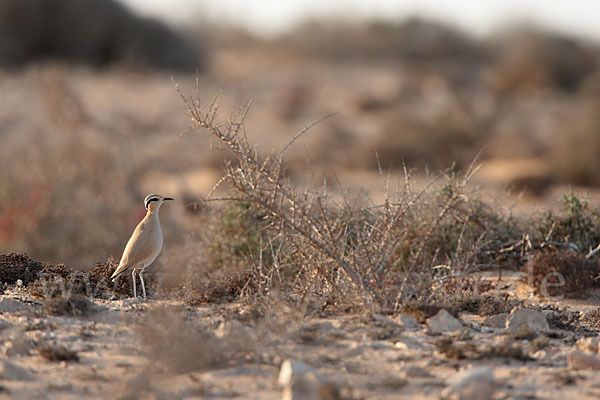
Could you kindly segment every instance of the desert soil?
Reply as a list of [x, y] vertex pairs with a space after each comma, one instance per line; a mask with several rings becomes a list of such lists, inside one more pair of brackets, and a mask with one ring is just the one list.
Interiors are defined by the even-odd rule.
[[[458, 312], [457, 319], [443, 310], [434, 316], [408, 312], [391, 314], [323, 312], [299, 309], [274, 302], [250, 303], [238, 300], [232, 302], [195, 304], [157, 298], [144, 300], [127, 298], [111, 299], [77, 297], [79, 303], [61, 303], [62, 296], [46, 301], [21, 282], [7, 285], [0, 299], [0, 330], [2, 337], [0, 365], [0, 397], [54, 399], [114, 398], [197, 399], [212, 398], [269, 399], [293, 398], [350, 399], [430, 399], [451, 398], [474, 399], [545, 399], [564, 398], [591, 399], [600, 397], [600, 384], [597, 329], [593, 316], [599, 302], [598, 294], [590, 293], [578, 299], [542, 299], [533, 295], [522, 274], [505, 272], [500, 283], [494, 272], [481, 277], [491, 283], [485, 295], [503, 298], [514, 306], [511, 314]], [[286, 360], [293, 360], [296, 367], [292, 381], [298, 383], [287, 388], [279, 382], [281, 366]], [[517, 308], [528, 312], [524, 320], [516, 321]]]

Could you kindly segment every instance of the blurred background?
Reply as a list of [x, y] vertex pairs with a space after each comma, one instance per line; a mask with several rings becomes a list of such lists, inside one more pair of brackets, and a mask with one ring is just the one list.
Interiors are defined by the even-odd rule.
[[599, 198], [600, 137], [600, 3], [580, 0], [575, 7], [563, 1], [421, 1], [363, 0], [257, 1], [227, 0], [216, 2], [193, 0], [0, 0], [0, 252], [27, 252], [32, 258], [87, 269], [111, 255], [118, 259], [131, 232], [144, 213], [142, 199], [152, 191], [178, 199], [161, 210], [167, 258], [183, 248], [191, 255], [206, 218], [199, 203], [220, 177], [221, 167], [229, 158], [204, 132], [185, 133], [190, 124], [171, 77], [185, 94], [196, 94], [196, 70], [201, 101], [208, 102], [222, 89], [224, 118], [250, 97], [254, 102], [246, 123], [249, 139], [266, 152], [285, 143], [304, 127], [330, 113], [338, 114], [318, 124], [287, 153], [288, 174], [299, 184], [328, 177], [334, 191], [338, 182], [345, 191], [365, 191], [377, 203], [383, 196], [379, 165], [397, 181], [402, 175], [403, 162], [414, 171], [415, 180], [427, 181], [431, 175], [448, 168], [465, 170], [479, 152], [484, 165], [473, 180], [490, 198], [510, 202], [520, 197], [516, 210], [527, 214], [553, 205], [569, 187], [582, 188], [592, 200]]

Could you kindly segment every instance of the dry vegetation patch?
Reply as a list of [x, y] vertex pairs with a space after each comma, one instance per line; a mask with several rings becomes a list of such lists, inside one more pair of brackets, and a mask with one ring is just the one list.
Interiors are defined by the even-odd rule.
[[158, 370], [164, 370], [179, 373], [200, 370], [209, 370], [244, 362], [250, 354], [249, 351], [254, 347], [253, 338], [243, 336], [244, 331], [234, 331], [226, 332], [218, 338], [210, 328], [199, 323], [192, 323], [185, 315], [185, 310], [173, 307], [156, 307], [147, 314], [140, 322], [137, 329], [144, 351], [149, 359], [155, 361], [151, 364]]
[[505, 341], [504, 343], [494, 345], [487, 345], [481, 346], [471, 341], [463, 342], [457, 342], [450, 338], [440, 338], [435, 344], [438, 351], [447, 358], [454, 360], [470, 359], [474, 360], [494, 358], [514, 359], [520, 361], [528, 361], [532, 359], [518, 342]]
[[79, 317], [84, 316], [91, 312], [94, 306], [92, 302], [86, 296], [78, 294], [73, 294], [69, 296], [63, 296], [50, 298], [45, 300], [43, 311], [50, 315], [67, 315]]
[[599, 287], [600, 267], [597, 260], [588, 259], [584, 255], [576, 253], [570, 250], [560, 250], [541, 253], [535, 253], [532, 257], [531, 261], [527, 268], [531, 273], [532, 282], [538, 294], [546, 296], [555, 296], [566, 295], [572, 297], [578, 297], [585, 296], [585, 290]]
[[57, 362], [64, 361], [71, 361], [78, 362], [80, 359], [76, 352], [73, 351], [62, 345], [50, 343], [46, 343], [44, 344], [39, 344], [36, 348], [40, 355], [45, 359], [49, 361]]
[[0, 281], [4, 284], [13, 285], [20, 279], [23, 285], [28, 285], [35, 281], [38, 277], [39, 272], [41, 272], [44, 267], [42, 263], [32, 260], [25, 254], [10, 253], [0, 255]]

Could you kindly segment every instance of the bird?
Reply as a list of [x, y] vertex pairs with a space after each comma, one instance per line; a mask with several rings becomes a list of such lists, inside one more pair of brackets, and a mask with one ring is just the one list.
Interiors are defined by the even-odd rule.
[[113, 283], [121, 274], [132, 268], [133, 288], [134, 298], [137, 298], [136, 285], [136, 272], [139, 268], [139, 275], [142, 287], [144, 300], [146, 297], [146, 293], [143, 276], [145, 270], [157, 257], [162, 249], [163, 241], [163, 237], [158, 215], [160, 207], [164, 201], [175, 200], [170, 197], [166, 197], [156, 194], [149, 194], [144, 201], [144, 205], [147, 211], [145, 216], [136, 227], [126, 245], [118, 266], [111, 277]]

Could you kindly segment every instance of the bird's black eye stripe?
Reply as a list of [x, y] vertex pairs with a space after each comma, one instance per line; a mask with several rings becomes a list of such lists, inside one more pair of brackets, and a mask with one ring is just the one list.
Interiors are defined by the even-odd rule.
[[148, 208], [149, 204], [150, 203], [154, 201], [159, 201], [159, 199], [154, 197], [152, 198], [147, 200], [146, 205], [145, 203], [145, 208]]

